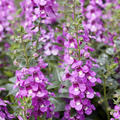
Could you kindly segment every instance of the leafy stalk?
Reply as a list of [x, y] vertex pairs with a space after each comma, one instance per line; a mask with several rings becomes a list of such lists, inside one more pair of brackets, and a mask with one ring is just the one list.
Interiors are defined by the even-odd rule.
[[106, 81], [109, 75], [109, 71], [108, 73], [104, 75], [103, 73], [103, 77], [104, 79], [103, 84], [104, 96], [105, 109], [107, 114], [107, 119], [110, 120], [109, 110], [108, 109], [109, 107], [107, 95], [106, 92], [107, 94], [106, 87]]
[[24, 120], [27, 120], [27, 116], [26, 113], [27, 107], [26, 102], [24, 97], [24, 102], [25, 100], [24, 104], [24, 108], [23, 115]]
[[108, 108], [109, 107], [108, 103], [108, 99], [106, 93], [106, 79], [104, 79], [104, 85], [103, 83], [104, 93], [104, 97], [105, 107], [107, 115], [108, 120], [110, 119]]
[[28, 69], [29, 65], [29, 59], [27, 53], [25, 42], [23, 40], [23, 36], [21, 34], [21, 39], [23, 47], [24, 54], [26, 61], [26, 66]]
[[[36, 45], [36, 53], [38, 51], [39, 39], [37, 37], [37, 39], [36, 42], [37, 40]], [[39, 29], [38, 33], [40, 34], [40, 30], [41, 20], [39, 17], [39, 23], [38, 28], [39, 26], [38, 30]]]
[[78, 22], [76, 25], [76, 0], [73, 0], [73, 9], [74, 19], [75, 31], [76, 37], [78, 48], [78, 55], [80, 61], [80, 48], [78, 36], [78, 24], [79, 26]]
[[[29, 68], [29, 59], [27, 53], [26, 47], [25, 43], [23, 39], [23, 35], [21, 35], [21, 38], [23, 49], [26, 62], [26, 67]], [[26, 116], [27, 107], [26, 102], [25, 102], [24, 107], [24, 112], [23, 110], [24, 114], [23, 113], [24, 120], [27, 120], [27, 114]], [[26, 101], [27, 100], [23, 100], [25, 101]]]

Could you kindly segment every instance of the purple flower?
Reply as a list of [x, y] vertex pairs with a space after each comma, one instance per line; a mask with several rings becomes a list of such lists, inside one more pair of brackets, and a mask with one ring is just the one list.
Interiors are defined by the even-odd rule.
[[[80, 32], [80, 36], [78, 37], [82, 37], [85, 45], [80, 51], [80, 58], [79, 59], [81, 60], [78, 60], [78, 55], [75, 54], [78, 53], [79, 53], [78, 51], [77, 44], [79, 44], [81, 47], [82, 42], [80, 43], [78, 43], [76, 41], [70, 34], [66, 32], [66, 30], [65, 29], [64, 34], [67, 39], [64, 43], [65, 48], [64, 57], [63, 61], [64, 59], [63, 65], [65, 69], [65, 74], [64, 72], [63, 81], [68, 80], [70, 81], [72, 85], [69, 88], [69, 92], [70, 102], [68, 102], [69, 109], [67, 109], [65, 110], [63, 120], [69, 120], [73, 119], [78, 120], [84, 120], [85, 118], [85, 114], [90, 115], [95, 108], [93, 104], [91, 104], [91, 99], [92, 99], [96, 96], [94, 95], [100, 96], [97, 91], [96, 93], [93, 88], [96, 84], [97, 82], [101, 84], [101, 80], [98, 78], [96, 78], [96, 73], [91, 69], [96, 66], [94, 64], [96, 61], [96, 59], [92, 58], [90, 52], [93, 52], [94, 50], [92, 47], [88, 46], [88, 43], [90, 39], [88, 28], [85, 27], [85, 30], [78, 31]], [[70, 117], [70, 113], [71, 109], [75, 109], [76, 111], [76, 115], [72, 118]], [[90, 13], [90, 15], [93, 14], [93, 17], [88, 19], [94, 20], [101, 14], [97, 14], [99, 15], [95, 17], [93, 13]], [[76, 50], [71, 51], [68, 49], [72, 48]], [[94, 9], [93, 5], [92, 7], [88, 9]], [[98, 11], [90, 11], [92, 12], [100, 12]], [[73, 58], [72, 56], [74, 56], [74, 60]], [[83, 1], [82, 1], [83, 3], [85, 2]], [[90, 17], [89, 15], [88, 17]], [[96, 65], [97, 67], [97, 64]]]
[[24, 0], [20, 3], [22, 10], [21, 16], [25, 15], [23, 16], [25, 16], [25, 21], [22, 22], [24, 23], [22, 23], [24, 27], [27, 32], [33, 34], [39, 31], [37, 30], [35, 30], [36, 28], [34, 30], [31, 29], [35, 27], [34, 23], [37, 19], [41, 18], [42, 19], [41, 22], [42, 23], [48, 24], [53, 22], [52, 18], [53, 20], [53, 17], [56, 21], [58, 15], [57, 10], [58, 4], [53, 0], [52, 1], [48, 0]]
[[79, 95], [80, 93], [79, 85], [76, 83], [77, 84], [73, 84], [69, 89], [69, 93], [73, 94], [74, 95]]
[[80, 111], [81, 110], [83, 105], [82, 106], [81, 102], [79, 98], [76, 98], [70, 101], [70, 105], [71, 107], [77, 109], [75, 110]]
[[[49, 96], [52, 94], [48, 92], [46, 88], [46, 83], [47, 85], [48, 81], [46, 77], [44, 75], [40, 70], [40, 67], [38, 66], [34, 66], [36, 67], [24, 68], [22, 70], [18, 71], [16, 71], [16, 79], [17, 77], [16, 83], [16, 87], [20, 88], [19, 89], [19, 91], [16, 96], [17, 98], [21, 98], [22, 99], [24, 97], [31, 97], [33, 109], [34, 112], [31, 113], [31, 115], [34, 115], [36, 119], [37, 117], [38, 116], [43, 115], [45, 113], [49, 114], [50, 117], [53, 112], [54, 111], [49, 109], [52, 104], [51, 104], [49, 100]], [[41, 67], [42, 68], [43, 68], [47, 65], [42, 65], [42, 66], [39, 64]], [[43, 63], [44, 63], [41, 59], [39, 60]]]
[[7, 90], [4, 88], [0, 88], [0, 91]]
[[[0, 99], [0, 120], [6, 120], [7, 119], [11, 120], [15, 117], [13, 115], [9, 113], [7, 108], [7, 104], [10, 104], [9, 101], [4, 100]], [[3, 88], [2, 87], [2, 89], [3, 89]]]
[[115, 119], [119, 120], [120, 118], [120, 105], [115, 105], [113, 113], [112, 111], [111, 113], [113, 116], [114, 117], [109, 120], [117, 120]]
[[12, 34], [12, 30], [10, 21], [14, 19], [15, 9], [16, 9], [14, 4], [14, 0], [9, 0], [11, 1], [5, 0], [1, 0], [0, 3], [0, 9], [1, 13], [0, 18], [0, 40], [1, 42], [4, 37], [5, 39], [6, 32], [8, 34]]

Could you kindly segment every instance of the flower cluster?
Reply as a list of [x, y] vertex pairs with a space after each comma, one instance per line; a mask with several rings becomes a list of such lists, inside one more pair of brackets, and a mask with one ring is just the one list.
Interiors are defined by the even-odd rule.
[[96, 0], [98, 1], [92, 0], [91, 0], [86, 8], [83, 7], [84, 6], [84, 2], [86, 1], [81, 1], [83, 2], [80, 1], [82, 5], [82, 9], [83, 14], [85, 17], [86, 18], [83, 23], [84, 27], [90, 31], [91, 32], [95, 33], [95, 36], [94, 37], [97, 42], [104, 42], [106, 44], [111, 45], [115, 44], [113, 42], [113, 35], [115, 34], [110, 33], [110, 32], [105, 26], [104, 22], [105, 16], [108, 17], [110, 17], [112, 16], [107, 14], [105, 15], [103, 13], [108, 3], [107, 0], [105, 5], [102, 0]]
[[2, 40], [5, 36], [6, 33], [11, 33], [12, 32], [11, 25], [10, 21], [14, 19], [14, 16], [13, 15], [15, 12], [14, 0], [9, 0], [11, 1], [7, 0], [1, 0], [0, 3], [0, 41], [2, 41]]
[[[79, 38], [82, 38], [85, 44], [84, 47], [85, 48], [79, 49], [78, 44], [79, 44], [80, 47], [83, 43], [81, 42], [78, 43], [76, 39], [73, 37], [68, 33], [65, 34], [67, 39], [67, 40], [64, 45], [66, 49], [65, 52], [64, 59], [65, 63], [63, 64], [67, 64], [67, 67], [65, 67], [65, 73], [63, 77], [63, 80], [70, 80], [72, 86], [69, 87], [69, 95], [71, 99], [69, 104], [67, 108], [70, 108], [66, 110], [65, 113], [63, 120], [71, 120], [70, 114], [69, 114], [71, 109], [73, 108], [77, 111], [77, 115], [75, 116], [74, 116], [73, 120], [76, 119], [84, 120], [84, 114], [90, 115], [95, 108], [93, 104], [91, 104], [91, 98], [92, 100], [95, 96], [95, 95], [99, 96], [101, 95], [97, 92], [95, 92], [93, 88], [96, 84], [97, 83], [101, 83], [101, 80], [98, 78], [96, 78], [96, 73], [91, 69], [97, 65], [92, 63], [97, 61], [95, 59], [91, 57], [90, 52], [95, 50], [86, 44], [90, 41], [89, 36], [89, 35], [86, 29], [85, 31], [81, 31], [81, 36], [80, 34]], [[76, 49], [76, 51], [79, 51], [77, 55], [75, 51], [71, 51], [70, 47], [71, 48]], [[82, 60], [79, 59], [83, 58], [84, 59], [84, 63]], [[79, 55], [80, 53], [80, 57]], [[70, 72], [71, 71], [73, 72]]]
[[[28, 39], [26, 38], [32, 39], [32, 37], [38, 33], [38, 40], [33, 41], [33, 46], [37, 46], [38, 44], [42, 44], [40, 51], [43, 51], [44, 56], [57, 55], [59, 54], [59, 50], [61, 50], [61, 48], [53, 44], [57, 42], [57, 39], [55, 39], [55, 30], [51, 26], [52, 24], [56, 22], [58, 17], [58, 13], [57, 11], [58, 5], [55, 0], [39, 0], [41, 1], [33, 0], [24, 0], [21, 2], [21, 6], [22, 10], [21, 16], [24, 16], [24, 20], [22, 21], [22, 25], [27, 33], [28, 34], [24, 35], [23, 39]], [[46, 26], [46, 28], [42, 27], [45, 26]]]
[[[41, 71], [41, 68], [45, 68], [47, 64], [45, 64], [41, 58], [42, 55], [47, 56], [54, 55], [58, 55], [59, 49], [62, 49], [52, 44], [56, 43], [56, 41], [59, 41], [59, 37], [58, 39], [55, 39], [55, 31], [51, 26], [52, 23], [56, 22], [57, 16], [58, 15], [57, 10], [58, 5], [55, 0], [23, 0], [20, 4], [22, 9], [21, 16], [25, 19], [22, 21], [22, 25], [25, 29], [26, 34], [23, 37], [23, 39], [28, 39], [26, 38], [32, 39], [32, 44], [31, 50], [33, 47], [33, 49], [36, 48], [36, 52], [32, 55], [36, 58], [41, 54], [40, 59], [35, 59], [37, 60], [38, 64], [38, 66], [34, 66], [29, 68], [22, 68], [21, 70], [17, 71], [16, 70], [16, 75], [17, 79], [15, 87], [19, 87], [19, 91], [16, 96], [18, 98], [31, 98], [32, 100], [32, 104], [33, 108], [32, 110], [28, 110], [29, 112], [29, 116], [32, 115], [37, 119], [38, 116], [42, 117], [43, 114], [44, 116], [45, 114], [46, 118], [50, 118], [53, 114], [54, 106], [49, 100], [49, 96], [52, 95], [54, 95], [47, 91], [46, 86], [49, 83], [48, 80]], [[33, 40], [33, 37], [37, 38]]]
[[102, 9], [104, 8], [104, 4], [103, 4], [102, 0], [94, 1], [96, 0], [91, 0], [89, 4], [85, 9], [84, 13], [85, 12], [84, 14], [86, 19], [84, 22], [84, 26], [89, 30], [92, 32], [93, 32], [98, 35], [95, 36], [97, 36], [96, 41], [101, 42], [106, 42], [105, 35], [104, 37], [103, 32], [105, 32], [105, 30], [102, 19], [103, 13]]
[[43, 50], [45, 56], [55, 55], [59, 55], [59, 51], [61, 50], [62, 52], [62, 48], [60, 46], [54, 45], [54, 43], [58, 43], [62, 45], [64, 38], [63, 40], [62, 36], [57, 36], [59, 37], [55, 38], [55, 30], [53, 29], [49, 26], [48, 27], [49, 32], [48, 32], [44, 29], [41, 28], [41, 30], [40, 28], [41, 34], [39, 38], [39, 43], [43, 43], [42, 44], [41, 52]]
[[[0, 120], [8, 120], [6, 119], [11, 120], [15, 117], [13, 115], [9, 113], [7, 108], [7, 104], [10, 104], [9, 101], [3, 100], [0, 98]], [[0, 88], [0, 92], [3, 90], [5, 90], [5, 88]]]
[[89, 4], [86, 9], [86, 15], [85, 13], [87, 20], [87, 21], [85, 25], [91, 32], [98, 32], [103, 31], [104, 28], [102, 24], [103, 24], [101, 18], [102, 14], [102, 10], [101, 9], [103, 8], [99, 8], [103, 6], [102, 1], [100, 0], [99, 1], [91, 0]]
[[[34, 33], [38, 32], [39, 28], [35, 26], [34, 22], [37, 21], [41, 23], [49, 24], [55, 22], [57, 17], [57, 13], [56, 13], [58, 5], [55, 0], [38, 0], [40, 1], [36, 0], [25, 0], [22, 2], [21, 3], [22, 12], [21, 15], [24, 16], [25, 20], [23, 23], [23, 25], [26, 30], [30, 35], [30, 33]], [[32, 29], [35, 28], [34, 30]]]
[[114, 110], [113, 114], [112, 112], [113, 118], [109, 119], [112, 120], [119, 120], [120, 118], [120, 105], [115, 105]]
[[[47, 79], [42, 72], [41, 73], [40, 67], [44, 68], [47, 65], [45, 64], [44, 64], [41, 66], [30, 67], [29, 69], [25, 68], [21, 68], [23, 69], [19, 71], [16, 71], [16, 75], [17, 79], [15, 87], [18, 87], [19, 89], [19, 91], [16, 96], [17, 98], [30, 97], [31, 97], [32, 101], [32, 103], [33, 109], [31, 114], [33, 114], [36, 120], [38, 118], [36, 117], [43, 115], [45, 113], [47, 114], [47, 118], [51, 117], [51, 115], [54, 109], [54, 106], [50, 103], [49, 98], [50, 93], [48, 92], [46, 88], [46, 84], [48, 84], [48, 80]], [[42, 63], [44, 62], [40, 60], [41, 64]]]

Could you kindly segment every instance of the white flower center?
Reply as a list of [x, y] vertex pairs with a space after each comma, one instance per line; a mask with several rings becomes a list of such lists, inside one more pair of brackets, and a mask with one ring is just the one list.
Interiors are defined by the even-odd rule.
[[87, 108], [86, 106], [85, 111], [88, 110], [88, 106]]
[[8, 7], [9, 9], [12, 8], [10, 4]]
[[69, 45], [73, 48], [74, 47], [74, 43], [73, 42]]
[[42, 104], [41, 107], [42, 108], [45, 106]]
[[82, 71], [79, 71], [79, 76], [80, 76], [84, 73]]
[[28, 93], [31, 94], [32, 92], [32, 90], [29, 90]]
[[82, 103], [78, 102], [76, 104], [77, 106], [81, 104]]
[[73, 59], [70, 55], [70, 60], [74, 60]]
[[92, 17], [95, 17], [96, 16], [95, 13], [92, 13]]
[[45, 12], [46, 11], [41, 11], [41, 14], [44, 14]]
[[87, 95], [91, 94], [89, 93], [91, 92], [87, 92]]
[[93, 78], [91, 77], [90, 75], [88, 78], [89, 80]]
[[37, 94], [40, 95], [41, 93], [39, 90]]
[[74, 89], [75, 92], [78, 92], [79, 90], [78, 86], [77, 88]]
[[38, 82], [39, 80], [39, 78], [37, 77], [35, 77], [35, 81]]

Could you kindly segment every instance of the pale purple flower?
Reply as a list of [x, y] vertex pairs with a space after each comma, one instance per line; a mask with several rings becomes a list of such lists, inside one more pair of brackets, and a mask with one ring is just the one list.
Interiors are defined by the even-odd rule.
[[0, 3], [0, 14], [1, 12], [0, 17], [0, 41], [2, 41], [2, 40], [5, 36], [6, 32], [8, 34], [12, 34], [12, 30], [10, 20], [11, 22], [14, 18], [15, 11], [16, 9], [14, 4], [14, 0], [9, 0], [11, 1], [5, 0], [1, 0]]
[[115, 105], [114, 110], [112, 113], [113, 116], [114, 117], [109, 120], [119, 120], [120, 118], [120, 105]]
[[0, 99], [0, 120], [6, 120], [7, 119], [11, 120], [15, 117], [13, 115], [9, 113], [7, 108], [7, 104], [10, 104], [9, 101], [4, 100]]

